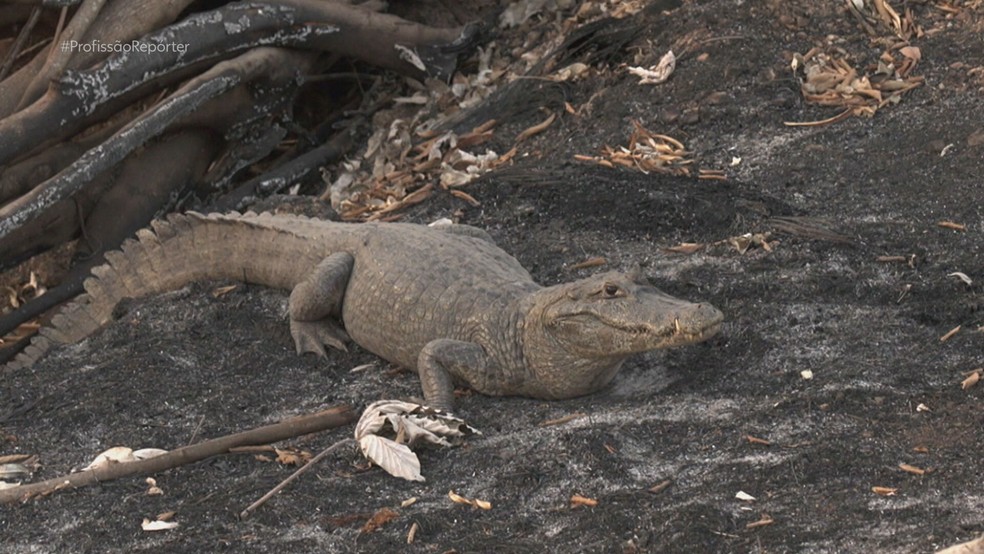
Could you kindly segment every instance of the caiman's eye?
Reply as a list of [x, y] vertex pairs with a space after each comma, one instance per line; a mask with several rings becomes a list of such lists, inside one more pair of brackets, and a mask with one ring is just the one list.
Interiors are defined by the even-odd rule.
[[620, 295], [620, 289], [617, 285], [613, 284], [605, 284], [603, 290], [605, 296], [610, 297], [615, 297]]

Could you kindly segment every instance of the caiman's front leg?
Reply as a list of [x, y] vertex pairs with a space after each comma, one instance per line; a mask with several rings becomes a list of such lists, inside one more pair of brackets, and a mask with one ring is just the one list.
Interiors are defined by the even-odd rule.
[[449, 339], [437, 339], [427, 343], [418, 356], [417, 369], [422, 385], [426, 405], [451, 412], [453, 402], [454, 378], [466, 383], [484, 393], [484, 384], [488, 380], [489, 358], [482, 347], [475, 343]]
[[290, 328], [298, 354], [312, 352], [322, 356], [326, 356], [325, 345], [342, 350], [347, 350], [345, 343], [349, 338], [340, 324], [341, 310], [345, 292], [354, 262], [353, 256], [345, 251], [330, 255], [317, 265], [310, 275], [294, 287], [289, 300]]

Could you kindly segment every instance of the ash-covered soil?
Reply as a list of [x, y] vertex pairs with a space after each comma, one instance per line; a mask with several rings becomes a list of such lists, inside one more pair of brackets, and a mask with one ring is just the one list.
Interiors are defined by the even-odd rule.
[[[984, 385], [962, 390], [961, 382], [984, 363], [984, 145], [983, 8], [963, 1], [960, 14], [948, 16], [932, 3], [913, 3], [914, 17], [933, 32], [910, 41], [922, 51], [916, 71], [926, 82], [874, 114], [825, 125], [792, 128], [783, 122], [824, 120], [841, 110], [806, 104], [789, 66], [793, 54], [833, 42], [864, 68], [882, 52], [840, 3], [692, 1], [667, 14], [643, 12], [634, 19], [645, 28], [611, 67], [644, 51], [652, 64], [672, 45], [691, 44], [667, 84], [646, 87], [616, 69], [564, 86], [565, 101], [591, 111], [564, 116], [526, 145], [514, 166], [494, 172], [463, 189], [482, 204], [477, 209], [443, 192], [407, 213], [406, 220], [425, 222], [445, 216], [485, 228], [545, 285], [605, 269], [568, 269], [589, 258], [602, 257], [615, 269], [639, 263], [654, 283], [673, 295], [712, 302], [727, 315], [726, 328], [706, 344], [634, 357], [607, 390], [585, 398], [556, 402], [472, 395], [459, 398], [458, 413], [483, 432], [459, 448], [423, 451], [424, 484], [400, 481], [367, 466], [353, 449], [331, 457], [245, 520], [237, 514], [293, 470], [246, 454], [223, 456], [154, 475], [164, 495], [148, 496], [143, 478], [129, 478], [0, 508], [0, 546], [8, 552], [928, 552], [984, 534]], [[360, 348], [321, 359], [295, 356], [285, 320], [286, 292], [244, 286], [217, 298], [211, 293], [223, 283], [205, 283], [133, 303], [116, 323], [80, 345], [64, 348], [29, 370], [5, 372], [0, 384], [2, 453], [34, 453], [42, 460], [35, 481], [68, 473], [110, 446], [174, 448], [341, 404], [363, 407], [376, 399], [418, 396], [416, 375], [397, 372]], [[626, 143], [634, 121], [684, 142], [702, 168], [724, 169], [727, 182], [603, 168], [572, 157]], [[742, 254], [725, 242], [686, 255], [665, 250], [681, 243], [714, 243], [747, 233], [768, 233], [769, 249], [754, 245]], [[289, 445], [316, 452], [352, 434], [350, 427], [289, 441]], [[178, 529], [156, 533], [141, 531], [141, 519], [174, 510]], [[371, 533], [360, 529], [382, 507], [398, 515]], [[493, 504], [482, 511], [449, 501], [449, 490]], [[536, 111], [496, 135], [508, 138], [545, 117]], [[573, 494], [596, 500], [596, 506], [572, 505]], [[927, 470], [922, 476], [902, 470], [900, 463]], [[352, 374], [350, 369], [368, 362], [375, 367]], [[575, 414], [566, 424], [543, 423]]]

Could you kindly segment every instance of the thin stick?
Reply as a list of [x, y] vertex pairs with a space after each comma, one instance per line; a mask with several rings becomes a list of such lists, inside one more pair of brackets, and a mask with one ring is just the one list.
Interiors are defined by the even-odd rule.
[[306, 464], [297, 470], [272, 489], [250, 505], [239, 514], [239, 519], [244, 519], [248, 517], [250, 513], [262, 505], [280, 491], [331, 453], [340, 448], [355, 443], [354, 438], [348, 438], [337, 442], [327, 448], [314, 457]]

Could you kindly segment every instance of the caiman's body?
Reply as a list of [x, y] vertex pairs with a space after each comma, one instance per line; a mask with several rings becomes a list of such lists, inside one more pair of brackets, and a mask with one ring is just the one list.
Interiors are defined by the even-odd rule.
[[562, 399], [594, 392], [609, 383], [624, 360], [632, 353], [701, 341], [715, 332], [723, 316], [708, 304], [693, 304], [666, 296], [633, 276], [613, 272], [553, 287], [540, 287], [515, 259], [496, 246], [480, 229], [449, 225], [440, 229], [408, 224], [344, 224], [293, 216], [189, 214], [158, 223], [106, 257], [109, 263], [95, 270], [85, 286], [88, 294], [66, 308], [13, 363], [30, 364], [53, 345], [79, 341], [110, 321], [114, 306], [122, 299], [167, 291], [201, 279], [234, 279], [291, 290], [290, 307], [291, 330], [298, 350], [324, 353], [324, 344], [342, 348], [346, 335], [366, 349], [390, 361], [419, 371], [427, 403], [450, 409], [453, 382], [463, 382], [481, 393]]

